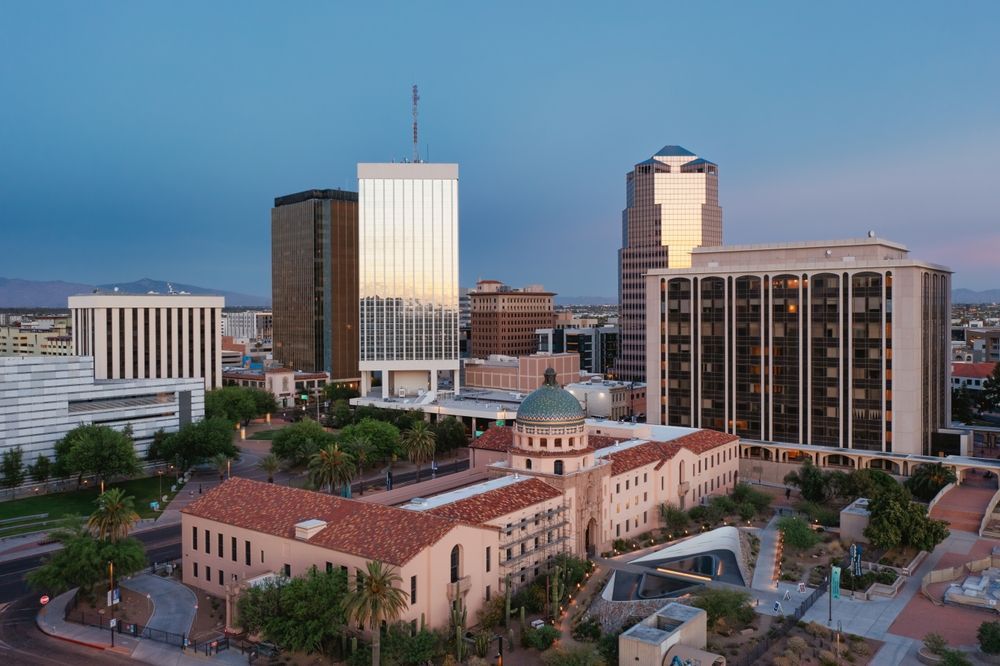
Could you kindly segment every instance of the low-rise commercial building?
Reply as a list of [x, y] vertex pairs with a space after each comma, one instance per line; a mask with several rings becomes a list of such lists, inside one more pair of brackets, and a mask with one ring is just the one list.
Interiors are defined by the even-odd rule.
[[543, 373], [547, 367], [552, 367], [556, 372], [557, 381], [562, 385], [578, 381], [580, 377], [580, 359], [577, 354], [563, 353], [561, 354], [537, 354], [514, 357], [494, 355], [484, 359], [468, 359], [464, 362], [465, 374], [465, 384], [470, 387], [512, 391], [526, 394], [538, 388], [542, 383]]
[[612, 372], [614, 362], [617, 356], [619, 330], [617, 326], [602, 326], [557, 328], [545, 328], [535, 330], [538, 353], [575, 353], [580, 355], [580, 368], [588, 373], [603, 374]]
[[646, 387], [643, 383], [621, 382], [596, 377], [587, 382], [576, 382], [565, 385], [565, 389], [579, 400], [587, 417], [617, 420], [645, 417], [646, 407]]
[[992, 362], [951, 362], [951, 388], [956, 389], [962, 389], [977, 392], [982, 391], [985, 384], [992, 374], [997, 364]]
[[306, 372], [285, 368], [252, 369], [248, 368], [236, 369], [223, 370], [223, 383], [228, 386], [240, 386], [265, 390], [274, 396], [279, 407], [294, 407], [300, 401], [316, 400], [330, 379], [327, 372]]
[[204, 383], [197, 378], [175, 378], [108, 380], [95, 379], [93, 357], [0, 357], [0, 451], [20, 446], [24, 454], [25, 464], [32, 464], [41, 455], [54, 458], [54, 445], [68, 432], [79, 425], [98, 424], [120, 429], [131, 425], [137, 452], [142, 457], [157, 430], [174, 432], [187, 423], [204, 418]]

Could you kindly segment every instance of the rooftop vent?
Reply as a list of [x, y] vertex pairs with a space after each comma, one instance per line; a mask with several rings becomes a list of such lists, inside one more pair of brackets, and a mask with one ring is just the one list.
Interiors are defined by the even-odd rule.
[[424, 505], [428, 503], [428, 499], [420, 497], [415, 497], [410, 500], [411, 505], [412, 504], [418, 505]]
[[309, 519], [295, 524], [295, 538], [301, 540], [307, 541], [315, 536], [327, 526], [327, 522], [319, 519]]

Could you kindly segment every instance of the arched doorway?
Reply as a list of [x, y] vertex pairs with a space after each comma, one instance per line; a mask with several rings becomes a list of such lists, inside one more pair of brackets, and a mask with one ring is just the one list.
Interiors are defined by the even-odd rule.
[[585, 551], [588, 557], [592, 557], [596, 555], [597, 524], [595, 519], [591, 517], [587, 525], [585, 536]]

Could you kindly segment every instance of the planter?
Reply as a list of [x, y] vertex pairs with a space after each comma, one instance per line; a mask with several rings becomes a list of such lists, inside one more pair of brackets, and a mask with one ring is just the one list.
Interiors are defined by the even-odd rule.
[[922, 664], [935, 665], [939, 664], [943, 661], [943, 657], [928, 652], [924, 647], [920, 647], [917, 654], [917, 658]]

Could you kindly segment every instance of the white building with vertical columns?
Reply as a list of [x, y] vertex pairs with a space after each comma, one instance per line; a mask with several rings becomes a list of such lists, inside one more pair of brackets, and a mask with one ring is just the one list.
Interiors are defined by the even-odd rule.
[[459, 387], [458, 189], [458, 164], [384, 163], [358, 165], [359, 193], [359, 332], [362, 397], [372, 389], [372, 372], [381, 372], [381, 397], [437, 394], [439, 373], [450, 373], [455, 392]]
[[223, 297], [182, 294], [153, 294], [139, 295], [115, 293], [69, 296], [75, 355], [94, 357], [95, 379], [203, 378], [206, 390], [222, 386], [221, 333]]

